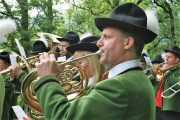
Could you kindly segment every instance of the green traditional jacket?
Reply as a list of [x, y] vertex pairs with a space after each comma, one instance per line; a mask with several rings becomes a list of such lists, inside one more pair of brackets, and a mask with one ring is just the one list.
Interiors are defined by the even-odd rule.
[[[180, 92], [176, 93], [172, 98], [163, 98], [162, 101], [162, 110], [174, 111], [179, 112], [180, 112]], [[171, 74], [166, 77], [165, 82], [163, 88], [163, 90], [165, 90], [172, 86], [178, 82], [180, 82], [180, 68], [175, 69], [174, 72], [173, 70]], [[156, 82], [158, 81], [154, 82], [154, 87], [155, 93], [156, 93], [160, 84], [160, 82]], [[172, 90], [169, 90], [163, 95], [167, 96], [171, 95], [173, 92]], [[174, 90], [178, 90], [180, 89], [180, 85], [175, 85], [177, 86], [173, 87]]]
[[5, 93], [5, 89], [4, 80], [1, 74], [0, 75], [0, 117], [1, 119], [3, 109], [3, 105]]
[[78, 98], [71, 102], [68, 101], [66, 96], [61, 86], [60, 86], [56, 77], [52, 75], [48, 75], [43, 77], [36, 82], [33, 86], [34, 89], [39, 102], [46, 120], [155, 120], [155, 108], [154, 91], [152, 86], [149, 80], [142, 70], [132, 70], [113, 77], [103, 81], [99, 82], [92, 86], [86, 94], [82, 98]]
[[[6, 75], [7, 76], [3, 76], [5, 85], [5, 94], [3, 106], [2, 120], [13, 120], [13, 118], [15, 115], [13, 109], [12, 111], [12, 106], [17, 105], [17, 99], [20, 94], [20, 93], [17, 92], [20, 92], [21, 86], [21, 81], [23, 81], [26, 75], [23, 71], [22, 73], [21, 73], [15, 77], [12, 81], [10, 81], [10, 77]], [[16, 91], [17, 93], [15, 93]]]

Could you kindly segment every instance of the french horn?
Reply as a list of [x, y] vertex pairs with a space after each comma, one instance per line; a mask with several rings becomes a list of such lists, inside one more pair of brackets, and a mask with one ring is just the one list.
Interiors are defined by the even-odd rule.
[[[101, 52], [102, 51], [98, 51], [95, 53], [89, 54], [72, 60], [67, 62], [63, 62], [57, 61], [57, 62], [59, 66], [67, 66], [64, 70], [58, 77], [59, 83], [66, 94], [69, 101], [71, 101], [77, 98], [79, 98], [83, 96], [83, 92], [87, 86], [88, 82], [88, 76], [87, 78], [86, 72], [82, 67], [77, 64], [76, 65], [76, 61], [81, 59], [95, 55], [99, 55]], [[32, 87], [33, 85], [39, 78], [37, 74], [37, 71], [38, 70], [34, 69], [27, 75], [22, 84], [21, 89], [21, 93], [23, 101], [27, 104], [31, 111], [29, 115], [32, 118], [37, 118], [35, 119], [43, 118], [43, 115], [40, 107], [36, 95], [35, 97], [35, 93]], [[81, 77], [80, 81], [73, 81], [74, 76], [75, 76], [78, 74]], [[75, 67], [78, 73], [75, 75], [74, 72], [73, 73], [71, 69], [74, 67]]]

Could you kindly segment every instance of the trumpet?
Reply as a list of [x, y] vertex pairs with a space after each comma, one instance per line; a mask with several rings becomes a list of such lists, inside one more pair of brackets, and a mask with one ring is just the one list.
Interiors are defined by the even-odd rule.
[[[34, 55], [36, 56], [28, 57], [26, 60], [26, 61], [28, 64], [28, 66], [26, 65], [23, 59], [19, 56], [17, 56], [17, 59], [18, 65], [20, 68], [27, 67], [27, 68], [29, 72], [33, 70], [35, 67], [35, 63], [39, 61], [39, 55]], [[2, 71], [1, 70], [0, 74], [5, 75], [9, 74], [11, 71], [11, 69], [7, 69]], [[54, 52], [51, 51], [47, 53], [49, 53], [50, 54]]]
[[[66, 62], [58, 61], [57, 62], [59, 66], [68, 65], [68, 66], [67, 70], [65, 67], [65, 69], [58, 77], [59, 84], [61, 85], [63, 89], [66, 94], [69, 101], [73, 101], [74, 99], [79, 98], [83, 96], [83, 92], [86, 88], [88, 83], [88, 78], [86, 72], [80, 65], [76, 64], [76, 61], [81, 59], [96, 55], [98, 55], [102, 52], [100, 50], [95, 53], [89, 54]], [[33, 111], [34, 112], [29, 112], [30, 114], [28, 115], [32, 118], [43, 118], [42, 112], [36, 96], [35, 97], [35, 93], [32, 87], [35, 82], [39, 79], [36, 68], [30, 72], [26, 77], [22, 83], [21, 88], [21, 95], [23, 100], [28, 106], [31, 111]], [[75, 66], [81, 79], [79, 79], [81, 80], [76, 82], [72, 81], [72, 78], [75, 76], [71, 69], [70, 71], [68, 68], [71, 68], [70, 69]], [[36, 114], [37, 113], [39, 114]]]
[[[25, 67], [25, 64], [23, 59], [19, 56], [17, 56], [18, 67], [19, 66], [21, 68]], [[0, 74], [5, 75], [9, 74], [11, 71], [11, 69], [6, 69], [2, 71], [1, 70]], [[27, 59], [29, 60], [36, 59], [36, 57], [31, 57], [33, 58]], [[33, 68], [28, 67], [28, 71], [29, 71]]]
[[[23, 58], [17, 55], [16, 54], [17, 58], [18, 66], [21, 68], [26, 67], [29, 73], [31, 71], [35, 68], [35, 63], [39, 61], [39, 55], [34, 55], [36, 56], [28, 57], [24, 62]], [[48, 44], [48, 45], [50, 48], [49, 52], [47, 53], [51, 54], [55, 54], [55, 51], [57, 47], [60, 43], [56, 38], [59, 37], [61, 37], [53, 34], [40, 32], [38, 33], [37, 33], [39, 37], [43, 37], [47, 38]], [[1, 70], [0, 74], [5, 75], [10, 73], [12, 71], [9, 69], [7, 69], [2, 71]], [[12, 51], [11, 52], [12, 54]]]
[[[180, 91], [180, 89], [176, 90], [172, 88], [179, 86], [178, 87], [180, 86], [180, 82], [178, 82], [172, 86], [161, 93], [161, 96], [165, 98], [171, 98], [177, 93]], [[170, 95], [166, 95], [166, 94], [170, 93], [172, 93]]]
[[[145, 70], [144, 69], [144, 73], [147, 73], [149, 71], [154, 72], [152, 70], [153, 66], [149, 68]], [[159, 68], [161, 68], [164, 63], [165, 65], [165, 62], [161, 63], [156, 66]]]
[[[146, 71], [150, 70], [152, 74], [152, 75], [149, 76], [152, 76], [153, 75], [153, 77], [154, 75], [157, 81], [161, 81], [162, 79], [170, 74], [172, 70], [174, 70], [178, 67], [180, 66], [180, 63], [178, 63], [169, 67], [168, 67], [164, 69], [162, 69], [162, 67], [165, 63], [166, 65], [166, 62], [165, 62], [158, 64], [158, 66], [157, 67], [153, 66], [150, 68], [146, 70]], [[154, 69], [155, 67], [155, 71]]]
[[[176, 64], [171, 66], [164, 69], [161, 69], [159, 66], [157, 69], [156, 77], [157, 81], [161, 81], [162, 79], [172, 73], [170, 72], [176, 69], [176, 68], [180, 66], [180, 63], [178, 63]], [[164, 62], [164, 64], [165, 64], [165, 63]]]

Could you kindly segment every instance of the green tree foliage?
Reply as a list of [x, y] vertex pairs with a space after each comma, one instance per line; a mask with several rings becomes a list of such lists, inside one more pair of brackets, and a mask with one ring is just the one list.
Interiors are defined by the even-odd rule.
[[70, 0], [66, 0], [67, 4], [71, 5], [70, 9], [68, 9], [66, 17], [67, 17], [67, 21], [70, 26], [68, 26], [72, 29], [74, 29], [80, 33], [80, 34], [88, 31], [93, 32], [100, 34], [100, 32], [94, 25], [94, 21], [93, 23], [94, 18], [99, 17], [106, 17], [113, 8], [118, 5], [127, 2], [132, 2], [137, 4], [143, 8], [144, 10], [149, 9], [151, 9], [155, 11], [159, 21], [160, 33], [156, 39], [152, 42], [151, 43], [146, 45], [144, 48], [148, 53], [151, 58], [153, 58], [158, 54], [164, 53], [164, 49], [168, 49], [175, 45], [180, 46], [178, 38], [179, 38], [179, 12], [178, 14], [179, 9], [179, 5], [180, 3], [178, 1], [156, 0], [150, 0], [152, 1], [146, 0], [95, 0], [84, 0], [80, 2], [81, 1]]
[[[123, 3], [128, 2], [132, 2], [137, 4], [144, 9], [151, 9], [155, 11], [157, 15], [159, 22], [160, 29], [160, 33], [156, 39], [152, 42], [143, 48], [147, 51], [151, 58], [154, 58], [157, 54], [162, 53], [164, 49], [168, 49], [175, 45], [180, 46], [179, 37], [179, 20], [180, 14], [178, 13], [180, 4], [177, 0], [117, 0], [30, 0], [28, 3], [28, 0], [15, 0], [14, 4], [10, 5], [4, 0], [1, 0], [0, 4], [1, 8], [0, 14], [0, 18], [6, 17], [10, 17], [16, 20], [18, 28], [16, 32], [7, 36], [8, 41], [0, 46], [2, 47], [8, 47], [16, 51], [18, 50], [14, 41], [14, 38], [18, 38], [21, 42], [22, 46], [24, 46], [25, 50], [28, 54], [31, 48], [33, 42], [38, 39], [37, 32], [47, 32], [55, 34], [62, 37], [65, 32], [72, 30], [76, 32], [80, 35], [87, 32], [94, 32], [97, 36], [101, 34], [99, 30], [95, 27], [94, 22], [94, 18], [99, 17], [107, 17], [112, 9], [116, 6]], [[63, 7], [64, 3], [70, 7], [64, 10], [55, 10], [54, 7], [55, 6]], [[30, 11], [35, 10], [36, 14], [35, 16], [30, 16]]]

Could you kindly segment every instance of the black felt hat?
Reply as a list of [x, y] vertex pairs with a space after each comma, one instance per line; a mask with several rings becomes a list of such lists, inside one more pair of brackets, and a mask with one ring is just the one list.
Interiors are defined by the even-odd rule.
[[167, 53], [168, 52], [170, 52], [176, 55], [180, 58], [180, 48], [176, 46], [172, 47], [172, 48], [168, 50], [163, 50]]
[[57, 40], [62, 41], [66, 41], [70, 43], [70, 44], [74, 44], [79, 42], [80, 40], [79, 35], [76, 33], [72, 31], [68, 31], [70, 32], [65, 33], [63, 37], [61, 38], [57, 38]]
[[10, 56], [8, 52], [0, 52], [0, 59], [1, 59], [9, 63], [11, 63], [10, 60]]
[[154, 63], [159, 63], [157, 64], [162, 63], [165, 61], [163, 60], [161, 55], [157, 55], [153, 61], [151, 62]]
[[146, 56], [146, 57], [148, 56], [144, 53], [142, 53], [140, 58], [140, 62], [146, 62], [144, 57]]
[[96, 45], [97, 41], [101, 38], [97, 36], [89, 36], [83, 39], [77, 43], [69, 46], [66, 48], [66, 50], [73, 54], [76, 52], [74, 51], [86, 51], [95, 52], [99, 50], [99, 47]]
[[46, 46], [44, 42], [40, 40], [38, 40], [34, 42], [31, 52], [31, 55], [33, 55], [43, 52], [47, 52], [51, 49], [50, 48]]
[[142, 37], [142, 38], [146, 44], [154, 40], [157, 36], [157, 34], [148, 29], [147, 28], [147, 18], [146, 14], [143, 9], [140, 8], [140, 7], [133, 3], [127, 3], [120, 5], [114, 8], [108, 17], [109, 18], [95, 18], [94, 21], [97, 28], [101, 31], [106, 27], [111, 26], [116, 27], [121, 29], [138, 35]]

